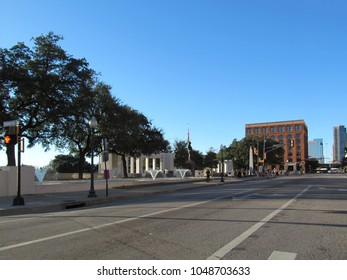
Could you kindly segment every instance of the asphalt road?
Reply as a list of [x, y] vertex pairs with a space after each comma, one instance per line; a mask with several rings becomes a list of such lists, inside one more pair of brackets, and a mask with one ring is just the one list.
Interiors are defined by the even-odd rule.
[[347, 175], [324, 174], [293, 177], [285, 177], [199, 188], [162, 195], [156, 195], [114, 202], [93, 207], [73, 209], [56, 212], [0, 217], [0, 259], [120, 259], [133, 260], [166, 259], [193, 260], [208, 259], [214, 260], [225, 259], [259, 260], [276, 259], [297, 259], [314, 260], [347, 259]]

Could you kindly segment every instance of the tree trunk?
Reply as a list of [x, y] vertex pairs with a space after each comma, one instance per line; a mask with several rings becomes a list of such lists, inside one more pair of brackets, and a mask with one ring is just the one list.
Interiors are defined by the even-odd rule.
[[83, 179], [84, 167], [85, 159], [84, 154], [83, 156], [81, 152], [79, 158], [79, 163], [78, 170], [79, 172], [78, 177], [80, 180]]
[[8, 163], [7, 166], [16, 166], [15, 151], [15, 145], [7, 145], [7, 149], [6, 150]]
[[126, 163], [126, 159], [125, 155], [120, 156], [122, 157], [123, 170], [123, 174], [124, 178], [128, 178], [127, 167]]

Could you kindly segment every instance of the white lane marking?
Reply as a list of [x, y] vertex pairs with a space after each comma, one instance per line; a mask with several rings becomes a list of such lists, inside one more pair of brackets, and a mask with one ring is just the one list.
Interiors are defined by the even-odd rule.
[[295, 260], [297, 255], [296, 253], [285, 252], [279, 251], [273, 251], [268, 260]]
[[67, 236], [79, 233], [85, 232], [91, 230], [91, 228], [86, 228], [75, 231], [66, 233], [65, 233], [47, 237], [34, 240], [17, 244], [7, 246], [3, 247], [0, 248], [0, 252], [12, 249], [29, 245], [33, 244], [50, 240]]
[[341, 191], [342, 192], [347, 191], [347, 189], [343, 189], [339, 188], [339, 189], [334, 188], [336, 189], [332, 188], [320, 187], [319, 189], [323, 190], [336, 191]]
[[[199, 205], [217, 200], [226, 198], [231, 197], [236, 194], [230, 194], [204, 201], [194, 203], [186, 205], [180, 207], [176, 207], [155, 212], [143, 215], [114, 222], [102, 224], [97, 226], [85, 228], [78, 230], [60, 234], [46, 237], [21, 243], [11, 245], [2, 247], [0, 247], [0, 252], [29, 245], [51, 240], [68, 236], [80, 233], [94, 230], [102, 228], [131, 221], [139, 219], [166, 213], [173, 211], [191, 207]], [[235, 195], [241, 194], [240, 192]]]
[[233, 200], [237, 201], [241, 201], [246, 200], [252, 198], [271, 198], [284, 197], [288, 195], [284, 194], [274, 193], [270, 194], [256, 193], [252, 193], [247, 195], [239, 197], [233, 197]]
[[286, 208], [291, 204], [311, 187], [311, 185], [307, 187], [293, 198], [288, 201], [279, 208], [274, 211], [257, 223], [227, 244], [223, 247], [218, 250], [206, 259], [211, 260], [219, 260], [221, 259], [232, 250], [260, 228], [268, 222], [274, 217]]

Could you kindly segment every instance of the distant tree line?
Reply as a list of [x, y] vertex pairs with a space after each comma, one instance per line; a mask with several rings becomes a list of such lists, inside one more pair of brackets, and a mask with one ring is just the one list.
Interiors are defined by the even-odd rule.
[[[217, 167], [221, 160], [233, 160], [235, 169], [242, 170], [248, 170], [250, 163], [249, 152], [251, 147], [258, 149], [258, 155], [254, 155], [253, 160], [254, 161], [253, 165], [256, 166], [257, 162], [257, 157], [264, 159], [264, 149], [266, 153], [266, 165], [273, 166], [283, 164], [283, 159], [284, 151], [283, 147], [278, 146], [279, 143], [271, 139], [255, 138], [246, 137], [240, 140], [234, 139], [232, 143], [228, 146], [221, 146], [218, 152], [211, 147], [205, 155], [198, 151], [194, 150], [191, 153], [191, 157], [195, 164], [197, 169], [209, 168], [212, 169]], [[175, 162], [175, 167], [185, 168], [187, 167], [188, 151], [188, 141], [176, 140], [174, 144]]]

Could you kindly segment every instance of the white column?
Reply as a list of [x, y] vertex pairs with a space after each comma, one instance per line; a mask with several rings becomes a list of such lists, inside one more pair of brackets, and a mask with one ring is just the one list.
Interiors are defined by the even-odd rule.
[[131, 174], [135, 173], [134, 170], [134, 159], [132, 156], [130, 159], [130, 173], [133, 173]]
[[159, 159], [160, 163], [160, 170], [164, 170], [163, 165], [163, 156], [161, 155]]
[[141, 163], [141, 158], [137, 158], [136, 160], [135, 173], [139, 174], [140, 172], [141, 174], [141, 166], [140, 161]]
[[149, 170], [149, 159], [147, 156], [145, 159], [145, 171]]

